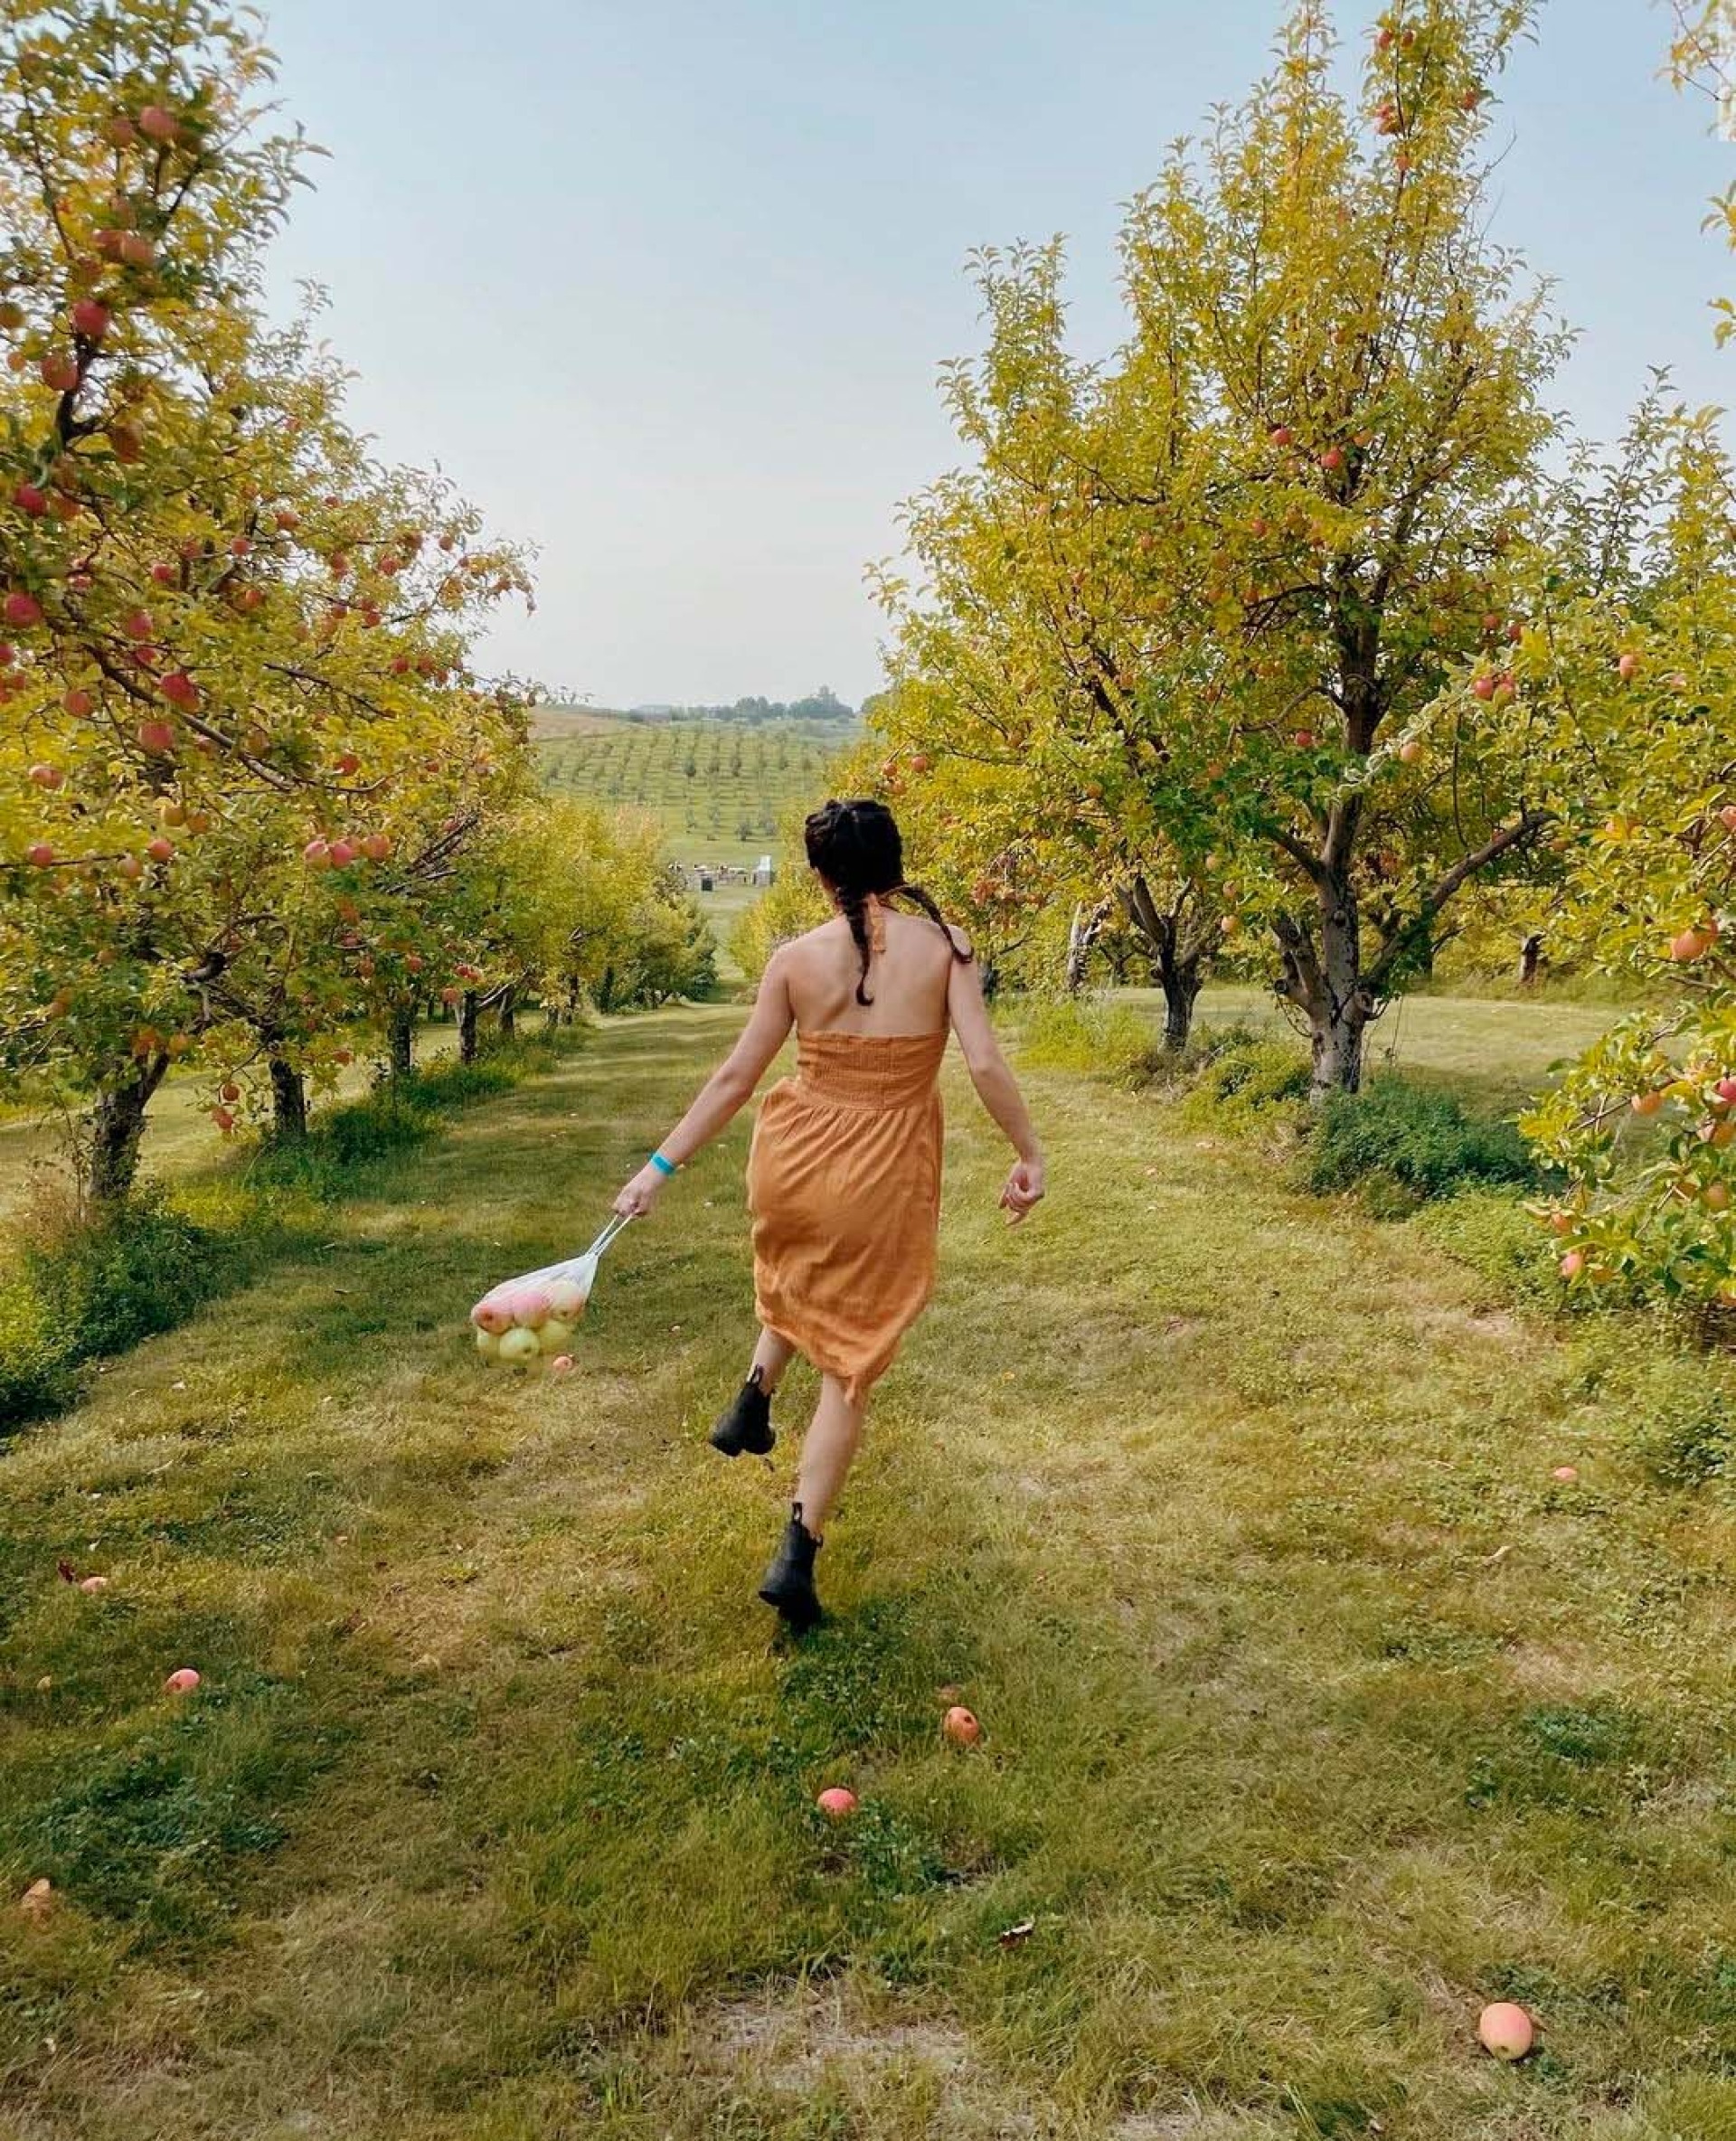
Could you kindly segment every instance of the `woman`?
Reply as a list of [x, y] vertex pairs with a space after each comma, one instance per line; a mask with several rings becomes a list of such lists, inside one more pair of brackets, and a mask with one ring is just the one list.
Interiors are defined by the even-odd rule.
[[[752, 1014], [736, 1047], [650, 1162], [619, 1193], [617, 1212], [648, 1213], [668, 1177], [724, 1128], [750, 1098], [794, 1024], [798, 1039], [798, 1071], [767, 1095], [754, 1133], [748, 1170], [760, 1335], [744, 1388], [712, 1431], [712, 1444], [727, 1457], [771, 1449], [770, 1403], [789, 1361], [799, 1353], [822, 1373], [822, 1392], [803, 1447], [791, 1518], [759, 1594], [798, 1630], [819, 1619], [813, 1560], [858, 1446], [868, 1394], [928, 1300], [933, 1282], [941, 1174], [941, 1113], [936, 1081], [949, 1031], [956, 1033], [978, 1095], [1017, 1153], [999, 1202], [1016, 1224], [1044, 1194], [1044, 1165], [1028, 1114], [989, 1023], [969, 944], [946, 925], [928, 894], [903, 882], [901, 839], [891, 812], [876, 801], [830, 802], [806, 820], [806, 852], [838, 916], [778, 949], [766, 967]], [[914, 904], [920, 918], [888, 907], [897, 898]]]

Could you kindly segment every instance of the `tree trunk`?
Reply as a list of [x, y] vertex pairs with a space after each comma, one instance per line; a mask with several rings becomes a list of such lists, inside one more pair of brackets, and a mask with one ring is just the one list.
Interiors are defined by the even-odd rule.
[[1318, 999], [1310, 1009], [1313, 1070], [1311, 1098], [1317, 1106], [1331, 1093], [1355, 1093], [1362, 1083], [1364, 1033], [1373, 1008], [1362, 982], [1360, 916], [1354, 892], [1344, 884], [1322, 890]]
[[516, 1033], [516, 992], [512, 986], [508, 986], [502, 991], [498, 1009], [498, 1028], [501, 1034], [511, 1037]]
[[1203, 977], [1199, 956], [1165, 961], [1156, 975], [1165, 1000], [1165, 1049], [1177, 1055], [1187, 1048], [1197, 998], [1201, 991]]
[[140, 1145], [148, 1105], [168, 1068], [167, 1054], [159, 1054], [129, 1067], [121, 1077], [99, 1089], [89, 1118], [90, 1193], [98, 1203], [112, 1204], [125, 1198], [137, 1179]]
[[1152, 978], [1165, 998], [1165, 1049], [1175, 1052], [1184, 1049], [1189, 1039], [1195, 1004], [1203, 982], [1203, 954], [1199, 950], [1183, 952], [1184, 920], [1190, 893], [1185, 888], [1167, 912], [1159, 909], [1142, 873], [1118, 890], [1123, 910], [1150, 956]]
[[1075, 908], [1070, 927], [1064, 980], [1068, 995], [1078, 995], [1084, 987], [1090, 958], [1108, 913], [1108, 903], [1101, 903], [1089, 910], [1081, 901]]
[[413, 1059], [413, 1013], [409, 1008], [392, 1012], [388, 1023], [389, 1061], [391, 1075], [395, 1080], [406, 1078], [411, 1073]]
[[478, 1002], [477, 992], [472, 989], [464, 991], [458, 1011], [458, 1061], [468, 1065], [476, 1060], [477, 1047]]
[[615, 977], [615, 970], [612, 963], [605, 967], [598, 992], [598, 1008], [606, 1014], [613, 1009]]
[[301, 1072], [276, 1050], [268, 1051], [268, 1064], [273, 1098], [274, 1134], [278, 1142], [294, 1143], [304, 1140], [307, 1133], [307, 1106], [306, 1084]]
[[1522, 947], [1517, 979], [1522, 987], [1530, 988], [1535, 986], [1541, 975], [1544, 938], [1541, 933], [1533, 933], [1526, 937]]
[[1289, 917], [1278, 917], [1273, 925], [1282, 952], [1283, 970], [1277, 993], [1300, 1008], [1309, 1022], [1312, 1060], [1311, 1099], [1317, 1107], [1333, 1092], [1355, 1092], [1361, 1088], [1365, 1030], [1375, 1014], [1376, 1000], [1362, 976], [1360, 916], [1354, 892], [1344, 881], [1326, 880], [1318, 892], [1319, 935], [1317, 944], [1304, 924]]

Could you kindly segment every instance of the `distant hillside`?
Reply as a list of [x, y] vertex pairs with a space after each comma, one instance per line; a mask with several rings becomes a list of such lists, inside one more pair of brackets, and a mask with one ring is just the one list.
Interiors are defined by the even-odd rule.
[[539, 733], [546, 735], [587, 733], [611, 723], [636, 726], [682, 726], [734, 724], [759, 727], [791, 723], [846, 734], [857, 722], [857, 710], [837, 697], [827, 686], [822, 686], [815, 693], [793, 703], [775, 702], [758, 696], [743, 698], [726, 705], [645, 704], [625, 709], [604, 708], [589, 705], [555, 705], [543, 708], [539, 717]]
[[811, 806], [825, 798], [829, 767], [853, 739], [849, 724], [812, 720], [634, 722], [580, 708], [546, 710], [539, 724], [540, 756], [549, 787], [607, 806], [645, 810], [661, 820], [672, 853], [684, 862], [746, 867], [774, 845], [778, 825], [792, 805]]

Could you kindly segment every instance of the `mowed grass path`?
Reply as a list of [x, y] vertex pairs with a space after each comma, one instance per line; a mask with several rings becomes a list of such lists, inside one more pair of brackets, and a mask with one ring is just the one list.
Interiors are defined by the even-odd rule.
[[[612, 1023], [570, 1068], [465, 1119], [439, 1149], [381, 1174], [316, 1254], [111, 1367], [83, 1410], [0, 1458], [1, 2130], [24, 2141], [320, 2136], [322, 2141], [826, 2141], [1033, 2135], [1178, 2141], [1352, 2135], [1632, 2141], [1736, 2134], [1736, 1784], [1730, 1747], [1729, 1514], [1642, 1487], [1618, 1458], [1606, 1388], [1620, 1334], [1560, 1335], [1507, 1316], [1413, 1234], [1291, 1195], [1255, 1153], [1202, 1141], [1166, 1108], [1060, 1076], [1030, 1080], [1054, 1161], [1052, 1201], [1016, 1233], [993, 1210], [1005, 1157], [953, 1072], [943, 1286], [874, 1413], [863, 1464], [821, 1561], [834, 1620], [800, 1649], [777, 1641], [751, 1590], [782, 1516], [789, 1457], [725, 1466], [703, 1443], [751, 1335], [738, 1127], [611, 1255], [571, 1382], [517, 1382], [474, 1365], [461, 1316], [482, 1284], [587, 1239], [611, 1193], [730, 1038], [740, 1013], [712, 1009]], [[1534, 2008], [1544, 2049], [1520, 2070], [1496, 2068], [1471, 2040], [1478, 2004], [1503, 1995]], [[986, 1725], [980, 1750], [946, 1750], [937, 1725], [955, 1687]], [[856, 1820], [828, 1829], [811, 1803], [832, 1782], [862, 1795]], [[10, 1901], [46, 1872], [61, 1904], [36, 1928]], [[112, 1579], [94, 1599], [56, 1579], [57, 1556]], [[178, 1665], [206, 1675], [191, 1702], [156, 1693]]]

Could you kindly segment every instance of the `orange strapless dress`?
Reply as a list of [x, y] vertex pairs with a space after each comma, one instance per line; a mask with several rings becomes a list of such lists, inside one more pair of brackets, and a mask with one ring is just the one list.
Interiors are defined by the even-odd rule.
[[748, 1172], [758, 1318], [859, 1399], [892, 1363], [902, 1336], [920, 1314], [933, 1288], [941, 1179], [942, 1114], [936, 1081], [948, 1037], [945, 1032], [922, 1036], [869, 1036], [828, 1031], [799, 1036], [797, 1071], [767, 1093], [753, 1134]]

